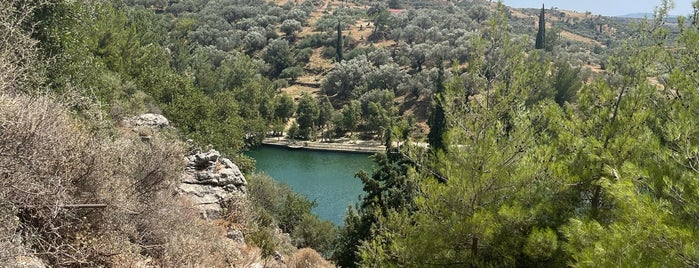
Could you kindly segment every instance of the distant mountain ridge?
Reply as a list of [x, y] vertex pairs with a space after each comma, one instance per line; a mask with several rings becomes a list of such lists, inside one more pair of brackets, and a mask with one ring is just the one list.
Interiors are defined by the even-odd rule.
[[[651, 18], [655, 15], [653, 13], [647, 12], [645, 13], [634, 13], [616, 16], [612, 16], [614, 17], [627, 18], [636, 18], [640, 19], [645, 18]], [[672, 19], [676, 19], [679, 15], [669, 15], [668, 18]]]

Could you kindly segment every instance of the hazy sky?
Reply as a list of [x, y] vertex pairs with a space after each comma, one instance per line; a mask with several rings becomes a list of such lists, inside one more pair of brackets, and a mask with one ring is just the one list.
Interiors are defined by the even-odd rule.
[[[541, 7], [542, 3], [545, 4], [546, 8], [555, 7], [562, 9], [577, 11], [582, 12], [589, 11], [594, 14], [611, 15], [622, 15], [634, 13], [652, 13], [654, 8], [661, 0], [502, 0], [506, 5], [514, 7]], [[675, 9], [669, 13], [675, 15], [687, 15], [692, 12], [691, 3], [694, 0], [675, 0]]]

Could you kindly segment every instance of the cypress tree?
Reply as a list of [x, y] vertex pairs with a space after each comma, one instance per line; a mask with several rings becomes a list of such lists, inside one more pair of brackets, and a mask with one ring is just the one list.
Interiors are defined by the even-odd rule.
[[543, 3], [542, 6], [541, 12], [539, 18], [539, 27], [536, 38], [535, 48], [538, 49], [544, 49], [545, 47], [545, 41], [546, 37], [545, 32], [545, 9]]
[[337, 30], [336, 50], [336, 56], [337, 62], [341, 62], [343, 59], [343, 39], [341, 25], [340, 21], [338, 19]]
[[445, 89], [444, 84], [444, 71], [441, 60], [439, 64], [438, 76], [436, 82], [437, 91], [436, 89], [435, 107], [428, 121], [428, 125], [430, 126], [430, 131], [428, 135], [428, 142], [430, 146], [434, 151], [441, 150], [445, 150], [444, 139], [444, 135], [446, 131], [446, 124], [445, 113], [444, 108], [442, 102], [442, 95]]

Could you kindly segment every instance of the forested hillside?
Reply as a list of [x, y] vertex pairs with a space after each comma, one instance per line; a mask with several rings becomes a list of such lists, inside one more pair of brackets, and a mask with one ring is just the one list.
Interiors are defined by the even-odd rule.
[[[329, 265], [320, 255], [343, 267], [539, 267], [663, 267], [699, 267], [699, 172], [698, 91], [699, 17], [666, 19], [673, 1], [661, 0], [652, 19], [631, 21], [551, 9], [514, 9], [489, 1], [176, 0], [0, 1], [0, 156], [0, 266], [36, 261], [51, 266], [89, 266], [238, 267], [295, 254], [295, 248], [312, 247], [301, 260], [273, 261], [278, 267]], [[240, 154], [271, 135], [305, 140], [368, 139], [382, 140], [388, 149], [373, 156], [378, 169], [358, 172], [366, 194], [348, 213], [344, 226], [338, 228], [310, 213], [313, 203], [254, 170], [254, 161]], [[192, 148], [216, 148], [235, 162], [250, 180], [249, 199], [231, 200], [221, 220], [205, 222], [173, 193], [184, 168], [183, 155]], [[159, 131], [125, 128], [122, 121], [143, 113], [163, 114], [175, 127]], [[241, 247], [225, 236], [234, 227], [243, 230], [248, 246]], [[73, 204], [102, 204], [100, 208], [74, 209]]]
[[[255, 163], [237, 154], [243, 149], [257, 144], [268, 128], [269, 116], [285, 112], [269, 110], [269, 103], [277, 100], [274, 84], [258, 72], [259, 62], [242, 53], [222, 54], [216, 63], [226, 66], [203, 76], [213, 62], [201, 55], [208, 48], [193, 45], [186, 40], [187, 25], [156, 14], [153, 10], [129, 6], [120, 1], [0, 1], [0, 103], [0, 263], [2, 267], [214, 267], [262, 265], [284, 255], [286, 264], [303, 263], [314, 266], [330, 266], [315, 250], [296, 248], [312, 247], [322, 252], [327, 251], [334, 232], [332, 224], [311, 214], [312, 202], [262, 174], [253, 173]], [[185, 154], [213, 148], [221, 150], [242, 168], [249, 181], [247, 192], [223, 201], [223, 214], [214, 220], [203, 219], [194, 204], [179, 189], [185, 169]], [[166, 115], [174, 127], [128, 127], [130, 119], [145, 112]]]

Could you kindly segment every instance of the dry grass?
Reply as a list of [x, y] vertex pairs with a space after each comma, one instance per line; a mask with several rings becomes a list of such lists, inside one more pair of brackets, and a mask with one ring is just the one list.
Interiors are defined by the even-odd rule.
[[382, 47], [392, 47], [396, 45], [396, 42], [392, 40], [382, 40], [382, 41], [374, 43], [374, 46], [377, 47], [381, 48]]
[[310, 59], [309, 58], [309, 62], [305, 68], [306, 69], [311, 70], [317, 72], [322, 72], [326, 70], [331, 69], [333, 66], [333, 61], [322, 57], [322, 48], [318, 48], [314, 49]]
[[512, 17], [520, 19], [534, 19], [537, 17], [530, 15], [526, 14], [522, 12], [517, 9], [510, 9]]
[[[322, 53], [322, 48], [314, 49], [308, 64], [304, 68], [312, 72], [304, 72], [303, 76], [297, 78], [297, 81], [305, 83], [309, 83], [320, 84], [323, 75], [315, 74], [313, 73], [320, 73], [324, 72], [333, 68], [334, 64], [331, 60], [323, 58], [321, 55]], [[307, 92], [316, 95], [321, 91], [317, 88], [299, 85], [292, 85], [288, 87], [283, 89], [281, 89], [295, 99], [296, 99], [300, 96], [302, 92]]]
[[324, 15], [324, 12], [329, 2], [329, 0], [325, 0], [322, 6], [317, 6], [311, 13], [308, 20], [307, 19], [307, 24], [308, 26], [303, 27], [301, 31], [298, 35], [301, 38], [312, 34], [315, 33], [314, 28], [315, 25], [318, 19]]
[[326, 260], [319, 254], [314, 250], [310, 248], [304, 248], [300, 249], [290, 256], [288, 256], [286, 262], [288, 268], [308, 268], [323, 267], [321, 268], [330, 267], [335, 267], [334, 265]]
[[580, 42], [591, 45], [595, 45], [604, 46], [602, 43], [596, 40], [592, 39], [573, 33], [566, 31], [561, 31], [560, 34], [561, 37], [570, 40]]
[[369, 46], [368, 38], [371, 34], [373, 30], [373, 26], [368, 25], [368, 20], [364, 19], [358, 19], [355, 23], [351, 25], [347, 31], [348, 37], [352, 39], [356, 42], [358, 46]]
[[316, 95], [320, 92], [318, 88], [314, 88], [297, 85], [293, 85], [291, 86], [283, 89], [281, 90], [285, 92], [295, 100], [297, 100], [302, 93], [305, 92], [310, 93], [314, 95]]

